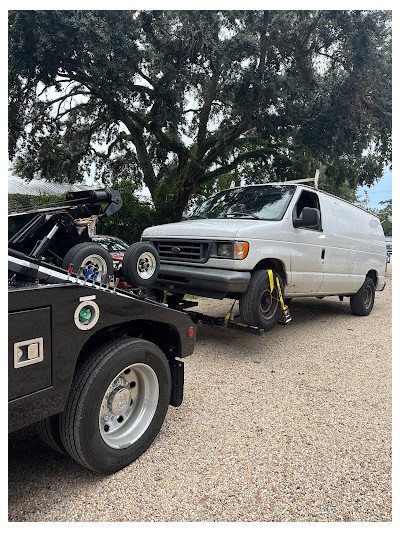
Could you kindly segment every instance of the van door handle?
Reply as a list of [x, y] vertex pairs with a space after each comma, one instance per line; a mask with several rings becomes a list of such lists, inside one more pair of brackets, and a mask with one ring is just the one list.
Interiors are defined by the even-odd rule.
[[322, 249], [321, 254], [321, 259], [324, 260], [325, 258], [325, 249]]

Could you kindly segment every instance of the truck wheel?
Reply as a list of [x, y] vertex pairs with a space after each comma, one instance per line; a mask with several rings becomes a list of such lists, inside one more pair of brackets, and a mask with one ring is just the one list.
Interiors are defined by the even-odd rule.
[[270, 330], [279, 320], [282, 314], [282, 309], [276, 285], [276, 277], [278, 277], [281, 289], [283, 291], [283, 284], [279, 275], [273, 270], [274, 282], [274, 288], [271, 294], [269, 278], [267, 270], [258, 270], [252, 274], [249, 284], [245, 293], [242, 294], [239, 301], [240, 309], [240, 314], [243, 321], [251, 325], [256, 326], [265, 330]]
[[61, 439], [60, 433], [59, 422], [59, 416], [60, 415], [56, 414], [40, 421], [36, 423], [36, 429], [39, 435], [44, 442], [50, 447], [56, 451], [60, 453], [66, 454], [67, 453]]
[[80, 267], [86, 268], [97, 267], [99, 276], [106, 274], [111, 275], [113, 271], [113, 261], [108, 251], [100, 244], [88, 242], [84, 242], [76, 245], [69, 250], [65, 256], [62, 263], [62, 268], [67, 269], [71, 263], [73, 266], [73, 272], [77, 273]]
[[372, 309], [374, 304], [375, 292], [375, 284], [371, 278], [367, 277], [358, 292], [350, 297], [350, 306], [352, 314], [360, 316], [365, 316], [369, 315]]
[[160, 265], [159, 255], [155, 247], [151, 244], [138, 242], [131, 245], [124, 254], [122, 265], [122, 272], [125, 279], [132, 285], [146, 288], [152, 286], [157, 277]]
[[121, 338], [108, 343], [85, 360], [75, 374], [66, 406], [60, 417], [61, 422], [60, 427], [62, 441], [67, 451], [77, 462], [98, 473], [107, 474], [115, 472], [123, 468], [139, 457], [151, 444], [159, 432], [167, 412], [171, 394], [171, 376], [168, 362], [163, 352], [152, 343], [139, 339]]

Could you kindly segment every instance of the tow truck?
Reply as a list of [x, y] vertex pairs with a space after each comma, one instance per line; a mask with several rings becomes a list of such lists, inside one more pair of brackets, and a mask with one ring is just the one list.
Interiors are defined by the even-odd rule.
[[[146, 298], [144, 291], [127, 291], [118, 288], [108, 275], [100, 275], [92, 265], [65, 267], [61, 257], [59, 265], [49, 262], [55, 255], [49, 252], [49, 241], [53, 241], [53, 251], [58, 246], [53, 235], [49, 235], [55, 225], [62, 224], [62, 217], [52, 217], [43, 212], [25, 217], [17, 231], [13, 231], [8, 251], [9, 337], [9, 432], [34, 424], [43, 440], [55, 450], [68, 454], [81, 465], [101, 474], [109, 474], [124, 468], [146, 451], [156, 437], [164, 421], [169, 405], [180, 406], [183, 398], [184, 366], [182, 359], [192, 354], [195, 346], [195, 329], [192, 321], [187, 314]], [[48, 232], [43, 231], [38, 242], [33, 243], [32, 221], [36, 225], [47, 217], [46, 221], [55, 223]], [[128, 256], [129, 271], [134, 263], [140, 271], [140, 257], [149, 253], [132, 244], [133, 250]], [[151, 277], [144, 267], [142, 271], [144, 285]], [[36, 251], [42, 245], [42, 254]]]

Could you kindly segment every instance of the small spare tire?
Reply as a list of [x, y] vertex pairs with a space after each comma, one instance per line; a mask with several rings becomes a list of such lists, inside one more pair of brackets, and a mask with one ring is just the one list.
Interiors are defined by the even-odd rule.
[[124, 278], [132, 285], [147, 288], [153, 285], [157, 277], [160, 266], [159, 254], [154, 246], [148, 243], [142, 243], [138, 242], [131, 245], [125, 253], [122, 264], [122, 271]]
[[110, 254], [102, 245], [91, 242], [83, 242], [72, 247], [65, 256], [62, 263], [62, 268], [68, 269], [71, 264], [73, 265], [73, 272], [77, 273], [80, 267], [87, 268], [96, 267], [100, 278], [103, 275], [112, 275], [113, 271], [113, 262]]

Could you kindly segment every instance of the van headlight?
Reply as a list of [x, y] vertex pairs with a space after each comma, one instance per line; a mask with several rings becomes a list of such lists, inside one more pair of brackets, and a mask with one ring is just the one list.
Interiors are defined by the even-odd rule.
[[240, 241], [234, 241], [232, 242], [219, 242], [215, 243], [214, 248], [214, 252], [210, 255], [212, 256], [220, 258], [235, 259], [239, 260], [244, 259], [248, 256], [249, 246], [248, 242]]
[[218, 257], [227, 258], [232, 258], [233, 252], [233, 243], [227, 242], [220, 242], [222, 243], [217, 243], [217, 255]]

